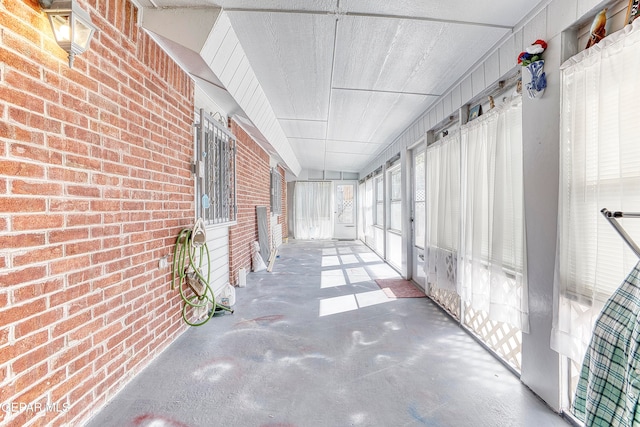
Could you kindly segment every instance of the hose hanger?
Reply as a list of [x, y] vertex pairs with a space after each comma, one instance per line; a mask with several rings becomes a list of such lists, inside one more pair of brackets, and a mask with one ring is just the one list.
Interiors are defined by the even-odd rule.
[[[210, 280], [210, 267], [211, 263], [210, 256], [206, 241], [206, 231], [203, 219], [199, 217], [193, 228], [183, 229], [178, 235], [174, 248], [174, 254], [172, 268], [172, 289], [176, 288], [176, 280], [180, 295], [183, 301], [182, 316], [185, 322], [191, 326], [200, 326], [206, 323], [216, 312], [225, 311], [233, 313], [233, 308], [217, 303], [213, 292], [209, 284]], [[202, 272], [206, 270], [206, 277]]]

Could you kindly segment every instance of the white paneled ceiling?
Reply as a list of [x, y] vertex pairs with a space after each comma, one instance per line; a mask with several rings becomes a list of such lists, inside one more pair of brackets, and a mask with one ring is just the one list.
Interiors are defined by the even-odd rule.
[[[545, 1], [517, 0], [375, 0], [137, 0], [143, 7], [153, 9], [164, 8], [221, 7], [232, 26], [272, 110], [302, 169], [358, 172], [365, 166], [479, 61], [490, 53], [527, 15]], [[244, 70], [245, 64], [241, 64], [234, 68]]]

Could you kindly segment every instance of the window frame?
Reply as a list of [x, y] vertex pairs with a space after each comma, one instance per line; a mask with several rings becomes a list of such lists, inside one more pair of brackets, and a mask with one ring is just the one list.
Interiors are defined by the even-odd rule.
[[193, 170], [195, 177], [195, 212], [196, 218], [202, 218], [207, 226], [218, 225], [232, 225], [236, 223], [237, 215], [237, 195], [236, 164], [237, 141], [233, 134], [203, 109], [199, 110], [199, 120], [196, 124], [195, 159]]

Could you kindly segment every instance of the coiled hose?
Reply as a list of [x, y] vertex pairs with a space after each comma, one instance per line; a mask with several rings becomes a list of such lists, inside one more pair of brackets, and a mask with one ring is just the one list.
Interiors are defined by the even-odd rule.
[[[183, 301], [182, 316], [185, 322], [191, 326], [201, 326], [210, 320], [216, 312], [223, 311], [234, 312], [231, 308], [216, 302], [214, 293], [209, 285], [210, 275], [210, 256], [204, 233], [204, 225], [200, 219], [192, 229], [183, 229], [178, 235], [174, 249], [172, 269], [172, 289], [175, 289], [177, 279], [179, 292]], [[185, 291], [185, 285], [192, 290], [192, 295], [188, 296]], [[202, 275], [203, 267], [207, 274], [206, 278]], [[189, 309], [193, 309], [193, 315], [188, 316]], [[195, 320], [190, 320], [190, 316]]]

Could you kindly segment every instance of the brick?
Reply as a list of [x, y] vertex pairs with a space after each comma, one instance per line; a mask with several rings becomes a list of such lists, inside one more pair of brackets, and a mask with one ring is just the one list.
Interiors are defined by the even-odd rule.
[[67, 285], [70, 287], [87, 282], [94, 280], [96, 277], [100, 277], [102, 273], [102, 266], [90, 266], [90, 267], [83, 269], [79, 271], [70, 273], [66, 276], [67, 278]]
[[89, 236], [88, 230], [85, 228], [69, 228], [67, 229], [51, 231], [49, 233], [49, 242], [53, 244], [58, 243], [87, 239]]
[[66, 192], [68, 196], [88, 197], [97, 198], [101, 196], [100, 189], [93, 186], [89, 186], [67, 185], [66, 188]]
[[45, 244], [45, 233], [21, 233], [16, 235], [8, 235], [4, 234], [0, 235], [0, 247], [5, 248], [24, 248], [43, 245]]
[[75, 315], [53, 326], [51, 334], [55, 338], [60, 336], [74, 329], [78, 328], [87, 323], [91, 320], [91, 313], [87, 311]]
[[48, 341], [48, 331], [41, 331], [31, 335], [21, 340], [18, 340], [13, 344], [0, 347], [0, 364], [3, 364], [19, 355], [23, 354], [32, 349], [42, 345]]
[[60, 258], [64, 255], [62, 246], [47, 246], [49, 247], [26, 251], [13, 255], [13, 266], [18, 267], [25, 266], [31, 264], [50, 260]]
[[18, 195], [37, 195], [58, 196], [62, 194], [62, 186], [59, 184], [44, 182], [28, 182], [20, 180], [14, 180], [11, 184], [11, 193]]
[[101, 170], [101, 160], [88, 157], [84, 157], [71, 155], [67, 155], [66, 158], [65, 166], [73, 168], [77, 168], [86, 169], [97, 171]]
[[101, 248], [101, 244], [100, 240], [91, 239], [93, 240], [89, 240], [75, 243], [67, 244], [64, 246], [65, 254], [68, 256], [91, 253], [97, 251]]
[[20, 231], [44, 229], [57, 228], [61, 228], [64, 223], [64, 215], [54, 215], [51, 214], [47, 215], [22, 215], [13, 217], [12, 226], [13, 231]]
[[[65, 380], [65, 373], [64, 369], [62, 369], [43, 377], [40, 381], [35, 384], [32, 384], [31, 388], [25, 392], [17, 396], [15, 401], [22, 402], [33, 402], [53, 387]], [[32, 359], [36, 360], [39, 358], [34, 355]], [[29, 411], [24, 413], [29, 414]]]
[[85, 200], [71, 199], [50, 199], [49, 202], [49, 211], [52, 212], [84, 212], [89, 210], [89, 201]]
[[2, 170], [4, 175], [16, 177], [44, 178], [45, 174], [44, 167], [34, 164], [11, 160], [0, 160], [0, 170]]
[[50, 307], [55, 307], [65, 305], [70, 302], [77, 299], [90, 292], [91, 288], [90, 283], [83, 283], [73, 286], [69, 286], [53, 294], [49, 298], [49, 303]]
[[29, 111], [40, 114], [44, 114], [44, 100], [34, 97], [29, 94], [19, 90], [5, 86], [0, 86], [0, 100], [12, 105], [17, 106]]
[[46, 266], [36, 266], [14, 271], [8, 273], [0, 274], [0, 284], [3, 286], [11, 286], [15, 285], [29, 282], [44, 278], [46, 275]]
[[43, 163], [60, 165], [62, 162], [62, 154], [43, 148], [37, 146], [15, 143], [10, 146], [10, 154], [14, 157], [18, 157], [32, 160]]
[[37, 212], [43, 212], [46, 208], [46, 200], [39, 198], [39, 199], [19, 197], [21, 198], [13, 197], [0, 197], [0, 212], [14, 213]]
[[87, 183], [88, 181], [89, 174], [86, 172], [72, 170], [65, 168], [50, 167], [47, 172], [47, 176], [49, 180], [63, 181], [75, 183]]
[[54, 261], [50, 263], [50, 275], [64, 274], [68, 273], [72, 271], [79, 270], [84, 267], [90, 264], [90, 257], [87, 255], [83, 256], [70, 257], [64, 258], [58, 261]]
[[15, 326], [15, 336], [17, 340], [36, 331], [47, 328], [64, 317], [64, 310], [59, 306], [58, 308], [50, 309], [23, 322], [18, 322]]
[[94, 214], [82, 213], [84, 214], [72, 215], [67, 215], [67, 227], [74, 227], [82, 225], [86, 225], [99, 224], [102, 217], [100, 214]]

